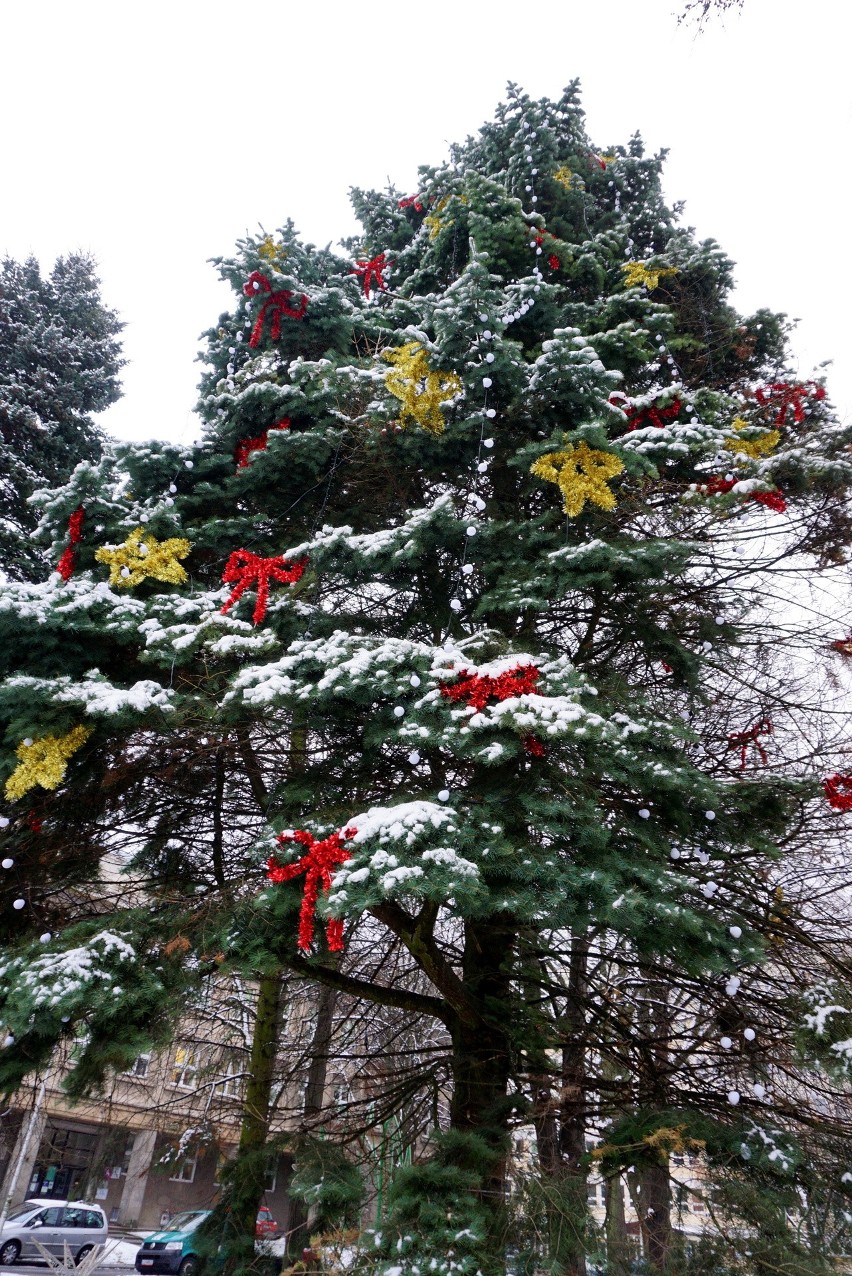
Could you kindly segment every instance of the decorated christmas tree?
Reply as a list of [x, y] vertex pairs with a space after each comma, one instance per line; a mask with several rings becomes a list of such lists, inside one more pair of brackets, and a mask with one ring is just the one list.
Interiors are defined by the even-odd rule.
[[121, 393], [117, 377], [123, 364], [118, 336], [123, 326], [114, 312], [103, 305], [93, 261], [85, 255], [73, 254], [57, 260], [48, 278], [43, 278], [37, 261], [31, 257], [21, 264], [7, 257], [0, 265], [0, 487], [4, 516], [0, 529], [0, 568], [10, 577], [41, 580], [43, 573], [42, 557], [31, 539], [38, 513], [26, 501], [35, 489], [65, 481], [78, 461], [98, 457], [104, 438], [91, 416], [115, 402]]
[[[741, 984], [757, 978], [779, 924], [774, 865], [808, 809], [835, 825], [852, 783], [828, 764], [831, 737], [806, 759], [785, 743], [814, 702], [772, 657], [794, 622], [766, 605], [774, 572], [830, 570], [846, 554], [850, 432], [835, 421], [821, 381], [789, 372], [783, 315], [740, 316], [729, 303], [733, 267], [713, 241], [698, 242], [661, 198], [661, 156], [647, 157], [638, 138], [601, 154], [587, 138], [574, 84], [558, 102], [534, 102], [512, 88], [495, 121], [420, 176], [417, 192], [353, 192], [364, 234], [339, 255], [302, 242], [293, 227], [243, 242], [220, 266], [236, 302], [209, 334], [198, 444], [121, 444], [79, 464], [66, 485], [39, 495], [45, 580], [6, 587], [0, 605], [5, 666], [0, 691], [5, 737], [4, 905], [15, 943], [3, 962], [6, 1087], [45, 1062], [54, 1043], [85, 1026], [71, 1087], [89, 1089], [151, 1036], [164, 1041], [186, 984], [230, 963], [268, 981], [281, 969], [443, 1026], [448, 1044], [449, 1129], [433, 1131], [396, 1184], [383, 1226], [363, 1239], [360, 1268], [402, 1276], [505, 1271], [509, 1133], [527, 1122], [537, 1127], [551, 1270], [578, 1274], [598, 1245], [586, 1214], [587, 1137], [598, 1137], [606, 1174], [635, 1173], [651, 1270], [674, 1270], [668, 1153], [699, 1144], [739, 1184], [755, 1181], [767, 1089], [742, 1051], [706, 1043]], [[103, 894], [98, 867], [107, 853], [128, 865], [139, 886], [127, 896]], [[354, 955], [379, 946], [404, 955], [403, 975], [365, 977]], [[776, 1046], [792, 1042], [797, 1012], [777, 997]], [[829, 640], [810, 622], [813, 663]], [[240, 1208], [250, 1227], [255, 1178]]]

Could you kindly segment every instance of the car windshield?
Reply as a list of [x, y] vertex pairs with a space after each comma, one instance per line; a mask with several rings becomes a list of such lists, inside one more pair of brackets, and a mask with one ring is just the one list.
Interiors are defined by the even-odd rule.
[[171, 1218], [166, 1226], [163, 1230], [187, 1233], [195, 1230], [207, 1215], [208, 1211], [187, 1211], [176, 1215]]
[[7, 1220], [14, 1220], [32, 1212], [38, 1208], [31, 1203], [24, 1203], [10, 1210], [6, 1216]]

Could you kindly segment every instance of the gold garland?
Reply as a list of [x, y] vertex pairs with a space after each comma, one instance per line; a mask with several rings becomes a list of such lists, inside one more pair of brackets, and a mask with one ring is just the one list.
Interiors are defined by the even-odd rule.
[[[430, 240], [435, 240], [445, 226], [449, 225], [451, 219], [440, 216], [452, 199], [452, 195], [443, 196], [435, 207], [434, 213], [425, 216], [423, 224], [428, 228]], [[467, 204], [468, 200], [463, 194], [454, 196], [462, 204]]]
[[382, 356], [395, 367], [386, 373], [385, 380], [388, 390], [401, 401], [400, 424], [405, 426], [408, 419], [414, 420], [424, 429], [437, 435], [445, 430], [440, 404], [455, 397], [462, 389], [462, 382], [454, 372], [430, 370], [425, 349], [420, 343], [413, 341], [393, 350], [384, 351]]
[[172, 538], [159, 542], [140, 526], [130, 533], [123, 545], [113, 549], [103, 547], [95, 553], [97, 561], [108, 564], [110, 568], [109, 584], [121, 588], [129, 588], [150, 577], [166, 583], [182, 584], [189, 578], [178, 560], [187, 556], [191, 548], [190, 542], [183, 538]]
[[657, 288], [662, 277], [678, 274], [678, 269], [673, 267], [649, 267], [643, 262], [629, 262], [620, 268], [625, 272], [624, 287], [629, 288], [644, 285], [651, 291]]
[[23, 742], [17, 748], [16, 755], [19, 759], [19, 765], [7, 780], [5, 786], [5, 795], [8, 800], [15, 801], [37, 785], [47, 790], [55, 790], [65, 777], [68, 758], [82, 746], [88, 738], [92, 729], [79, 725], [62, 737], [48, 735], [29, 743]]
[[567, 190], [572, 190], [573, 171], [566, 165], [562, 165], [556, 169], [552, 175], [554, 180]]
[[[772, 430], [763, 433], [753, 439], [746, 440], [736, 436], [728, 436], [725, 440], [725, 446], [732, 452], [736, 454], [742, 454], [754, 460], [769, 454], [777, 445], [780, 440], [780, 431]], [[732, 424], [734, 430], [738, 432], [749, 427], [749, 423], [743, 418], [737, 417]]]
[[558, 486], [563, 496], [564, 511], [570, 518], [579, 515], [587, 501], [608, 511], [616, 507], [616, 497], [606, 483], [624, 469], [623, 462], [612, 453], [590, 448], [584, 441], [575, 446], [569, 445], [561, 451], [545, 454], [531, 466], [531, 473]]

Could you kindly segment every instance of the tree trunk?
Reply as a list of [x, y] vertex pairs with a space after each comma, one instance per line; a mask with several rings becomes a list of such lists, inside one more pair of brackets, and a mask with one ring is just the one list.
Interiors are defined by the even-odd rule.
[[605, 1223], [608, 1276], [629, 1276], [630, 1264], [630, 1253], [625, 1214], [623, 1184], [620, 1174], [616, 1174], [606, 1181], [606, 1210]]
[[645, 1241], [650, 1270], [655, 1273], [668, 1271], [672, 1242], [671, 1209], [671, 1188], [668, 1164], [652, 1164], [643, 1167], [639, 1173], [641, 1210], [640, 1221]]
[[560, 1190], [554, 1202], [550, 1220], [550, 1249], [556, 1276], [586, 1276], [585, 1235], [588, 1211], [587, 1192], [587, 1172], [583, 1165], [585, 1154], [586, 1078], [585, 1000], [588, 975], [588, 942], [585, 935], [574, 935], [572, 942], [567, 1006], [561, 1025], [563, 1040], [559, 1110], [559, 1162]]
[[499, 1015], [507, 1004], [513, 935], [492, 920], [488, 922], [466, 922], [462, 973], [465, 990], [478, 1013], [458, 1017], [451, 1031], [453, 1087], [451, 1107], [451, 1127], [459, 1131], [479, 1135], [489, 1147], [492, 1156], [484, 1170], [480, 1197], [488, 1212], [490, 1240], [496, 1249], [503, 1249], [510, 1106], [507, 1095], [511, 1066], [511, 1044]]
[[257, 1213], [264, 1190], [266, 1165], [265, 1150], [268, 1137], [271, 1097], [279, 1035], [279, 1007], [282, 988], [281, 972], [275, 971], [262, 977], [259, 982], [254, 1031], [237, 1156], [230, 1170], [229, 1181], [223, 1200], [225, 1209], [224, 1228], [214, 1224], [225, 1247], [223, 1276], [233, 1276], [252, 1267], [255, 1259], [255, 1234]]
[[[652, 973], [644, 986], [639, 1001], [640, 1055], [639, 1099], [642, 1106], [662, 1113], [668, 1107], [669, 1095], [671, 1016], [668, 984]], [[670, 1262], [673, 1236], [671, 1218], [671, 1191], [668, 1156], [662, 1152], [656, 1161], [648, 1161], [638, 1168], [641, 1206], [639, 1213], [650, 1270], [655, 1273], [667, 1271]]]

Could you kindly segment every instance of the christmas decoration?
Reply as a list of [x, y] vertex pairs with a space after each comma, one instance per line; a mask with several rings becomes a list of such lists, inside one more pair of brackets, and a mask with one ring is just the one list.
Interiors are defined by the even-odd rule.
[[748, 494], [750, 499], [778, 513], [785, 513], [787, 506], [786, 500], [781, 492], [778, 491], [774, 492], [753, 492]]
[[762, 763], [766, 766], [768, 759], [766, 751], [760, 741], [760, 737], [772, 733], [773, 727], [771, 720], [767, 717], [763, 717], [750, 727], [742, 731], [730, 733], [728, 737], [728, 749], [740, 747], [740, 763], [741, 769], [745, 769], [747, 750], [749, 745], [753, 746], [759, 755]]
[[270, 580], [288, 584], [298, 581], [304, 573], [307, 563], [307, 558], [290, 563], [282, 556], [263, 558], [243, 549], [231, 553], [222, 576], [224, 583], [236, 585], [230, 597], [220, 610], [224, 614], [238, 601], [246, 589], [252, 587], [258, 589], [253, 618], [254, 625], [262, 623], [266, 613]]
[[622, 461], [612, 453], [590, 448], [584, 441], [575, 447], [570, 445], [561, 451], [546, 454], [533, 464], [530, 472], [538, 477], [557, 484], [563, 496], [565, 513], [570, 517], [578, 516], [587, 501], [606, 510], [614, 509], [617, 500], [607, 485], [607, 480], [619, 474], [624, 468]]
[[852, 634], [848, 638], [833, 641], [830, 645], [830, 649], [834, 650], [845, 656], [852, 656]]
[[556, 254], [550, 254], [548, 258], [548, 263], [550, 267], [554, 270], [560, 268], [561, 264], [560, 260]]
[[267, 234], [256, 249], [259, 256], [273, 266], [279, 262], [283, 262], [289, 255], [283, 244], [276, 243], [272, 236]]
[[144, 528], [140, 526], [130, 533], [123, 545], [113, 549], [104, 547], [96, 551], [95, 557], [97, 561], [108, 564], [110, 568], [109, 584], [121, 588], [133, 587], [149, 577], [166, 583], [181, 584], [189, 578], [178, 560], [187, 556], [191, 548], [190, 542], [183, 538], [172, 538], [159, 542], [152, 535], [144, 533]]
[[610, 402], [620, 406], [628, 418], [630, 431], [651, 426], [662, 429], [668, 421], [674, 420], [679, 414], [683, 405], [680, 399], [676, 398], [669, 404], [658, 406], [654, 404], [642, 408], [629, 403], [621, 405], [611, 396]]
[[84, 507], [81, 505], [70, 515], [68, 525], [69, 544], [64, 550], [57, 565], [57, 571], [63, 580], [67, 582], [73, 574], [75, 563], [75, 547], [80, 542], [82, 535], [82, 526], [85, 515]]
[[48, 790], [56, 789], [65, 776], [68, 758], [86, 742], [92, 729], [79, 725], [62, 737], [48, 735], [30, 742], [24, 741], [17, 747], [16, 756], [20, 759], [19, 764], [7, 780], [5, 786], [5, 795], [8, 800], [15, 801], [37, 785]]
[[566, 165], [561, 165], [554, 171], [553, 176], [554, 180], [567, 190], [572, 190], [573, 171]]
[[[277, 841], [282, 845], [295, 841], [308, 849], [297, 862], [286, 865], [280, 865], [273, 855], [268, 861], [268, 877], [275, 885], [305, 874], [304, 890], [299, 920], [298, 947], [303, 950], [309, 950], [314, 939], [315, 911], [320, 889], [329, 891], [333, 870], [347, 861], [352, 856], [342, 843], [354, 837], [358, 829], [349, 826], [342, 834], [336, 832], [322, 840], [316, 840], [308, 831], [300, 830], [279, 835]], [[343, 920], [329, 919], [326, 931], [329, 952], [343, 951]]]
[[776, 410], [775, 425], [782, 425], [786, 423], [788, 412], [792, 409], [794, 423], [801, 423], [805, 416], [805, 405], [808, 400], [821, 401], [825, 399], [825, 388], [812, 380], [804, 382], [779, 382], [766, 385], [757, 389], [755, 395], [758, 403]]
[[26, 822], [29, 829], [35, 834], [41, 834], [43, 827], [43, 821], [37, 815], [35, 811], [30, 810], [26, 817]]
[[645, 262], [631, 262], [621, 266], [625, 274], [624, 287], [629, 288], [644, 285], [650, 292], [658, 287], [661, 278], [679, 273], [676, 267], [649, 267]]
[[298, 306], [290, 306], [290, 299], [296, 294], [286, 289], [274, 291], [268, 278], [258, 271], [253, 271], [243, 288], [244, 295], [251, 298], [260, 293], [267, 294], [254, 325], [249, 342], [251, 348], [257, 347], [260, 343], [267, 315], [271, 318], [270, 337], [274, 342], [280, 339], [282, 314], [297, 320], [303, 319], [307, 309], [308, 297], [301, 293]]
[[256, 437], [242, 439], [235, 449], [234, 458], [237, 469], [248, 467], [250, 455], [254, 452], [265, 450], [268, 444], [268, 435], [273, 430], [288, 430], [291, 423], [289, 418], [284, 418]]
[[844, 811], [852, 810], [852, 776], [837, 773], [823, 780], [823, 789], [830, 806], [835, 809]]
[[441, 694], [454, 701], [461, 701], [481, 712], [490, 699], [501, 702], [509, 698], [533, 693], [541, 672], [533, 664], [520, 664], [495, 676], [474, 674], [460, 670], [460, 679], [457, 683], [441, 685]]
[[542, 757], [546, 755], [546, 748], [542, 741], [533, 735], [529, 734], [523, 737], [522, 744], [525, 752], [534, 757]]
[[435, 435], [444, 432], [444, 422], [441, 412], [441, 404], [455, 398], [462, 390], [461, 380], [454, 372], [432, 371], [429, 366], [426, 351], [420, 343], [412, 341], [394, 350], [384, 351], [382, 357], [395, 366], [385, 376], [386, 388], [403, 403], [399, 422], [404, 426], [409, 418], [425, 429]]
[[720, 476], [713, 476], [704, 484], [700, 488], [703, 494], [711, 495], [724, 494], [730, 493], [736, 484], [737, 480], [733, 478], [723, 478]]
[[[441, 215], [449, 204], [453, 196], [447, 195], [440, 199], [435, 207], [435, 212], [424, 218], [423, 225], [429, 229], [430, 240], [435, 240], [443, 228], [449, 224], [449, 219]], [[464, 195], [458, 195], [454, 197], [462, 204], [467, 204], [468, 200]]]
[[424, 197], [420, 194], [402, 198], [398, 200], [398, 208], [403, 209], [409, 207], [413, 207], [415, 211], [420, 212], [424, 211], [424, 203], [422, 202]]
[[767, 430], [765, 434], [759, 434], [756, 439], [744, 439], [739, 437], [739, 430], [748, 430], [748, 422], [739, 415], [733, 422], [733, 428], [737, 431], [737, 435], [729, 435], [725, 440], [725, 446], [729, 452], [740, 453], [756, 462], [762, 456], [768, 456], [772, 449], [777, 447], [781, 436], [777, 430]]
[[364, 296], [368, 298], [372, 289], [386, 291], [387, 287], [382, 273], [389, 267], [390, 263], [386, 258], [385, 253], [381, 253], [368, 260], [356, 261], [356, 268], [350, 273], [355, 274], [363, 274], [363, 286]]

